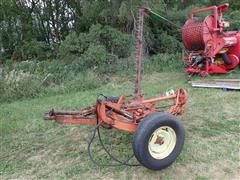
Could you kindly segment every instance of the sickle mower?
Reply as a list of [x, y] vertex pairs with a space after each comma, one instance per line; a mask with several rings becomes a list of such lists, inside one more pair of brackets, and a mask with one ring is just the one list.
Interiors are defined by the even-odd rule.
[[[219, 6], [213, 6], [199, 9], [195, 9], [190, 12], [189, 18], [185, 23], [182, 29], [182, 40], [185, 47], [186, 51], [184, 59], [187, 64], [186, 71], [190, 76], [194, 74], [198, 74], [202, 76], [207, 76], [210, 74], [223, 74], [227, 73], [231, 70], [237, 68], [240, 63], [239, 61], [240, 57], [240, 31], [231, 31], [223, 32], [224, 28], [229, 26], [229, 22], [224, 21], [223, 17], [223, 13], [227, 12], [229, 8], [229, 4], [226, 3]], [[212, 14], [204, 18], [197, 17], [196, 14], [203, 12], [204, 13], [208, 11], [212, 12]]]
[[[165, 96], [151, 99], [144, 99], [140, 89], [143, 55], [143, 25], [145, 10], [141, 7], [135, 29], [135, 41], [136, 45], [135, 54], [135, 65], [136, 73], [133, 96], [130, 98], [124, 95], [119, 97], [103, 96], [103, 98], [97, 98], [96, 104], [92, 106], [76, 111], [61, 111], [53, 109], [44, 115], [46, 120], [54, 120], [61, 124], [82, 124], [95, 125], [94, 135], [88, 146], [89, 153], [91, 160], [98, 164], [93, 158], [90, 152], [90, 148], [92, 141], [95, 136], [96, 132], [98, 132], [100, 142], [99, 127], [112, 128], [127, 131], [133, 133], [132, 146], [135, 157], [140, 163], [142, 165], [149, 169], [158, 170], [162, 169], [172, 164], [181, 152], [184, 142], [184, 129], [180, 122], [177, 119], [175, 115], [182, 114], [187, 100], [187, 94], [184, 89], [180, 89]], [[117, 165], [134, 165], [129, 163], [130, 158], [124, 161], [120, 161], [110, 154], [108, 150], [102, 145], [104, 149], [110, 157], [118, 163]], [[172, 103], [166, 107], [166, 102]], [[161, 105], [162, 102], [165, 106]]]

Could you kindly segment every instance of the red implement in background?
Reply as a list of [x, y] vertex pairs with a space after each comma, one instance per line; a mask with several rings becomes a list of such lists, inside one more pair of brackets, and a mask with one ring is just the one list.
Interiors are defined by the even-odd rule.
[[[219, 6], [213, 6], [199, 9], [195, 9], [190, 12], [189, 17], [182, 29], [182, 37], [183, 43], [186, 49], [186, 52], [184, 56], [184, 60], [187, 64], [186, 71], [189, 75], [198, 74], [202, 76], [207, 76], [210, 74], [224, 74], [233, 69], [237, 68], [239, 64], [240, 52], [240, 31], [231, 31], [223, 32], [224, 28], [229, 26], [229, 22], [224, 21], [223, 17], [223, 13], [227, 12], [229, 8], [229, 4], [226, 3]], [[211, 14], [204, 18], [198, 17], [195, 15], [210, 10]]]

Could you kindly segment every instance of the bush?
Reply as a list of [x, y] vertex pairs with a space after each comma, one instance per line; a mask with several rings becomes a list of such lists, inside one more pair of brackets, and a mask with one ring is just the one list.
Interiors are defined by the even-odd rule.
[[74, 77], [75, 78], [70, 81], [69, 80], [66, 84], [65, 82], [64, 85], [66, 89], [65, 92], [68, 89], [70, 89], [70, 91], [83, 91], [97, 88], [101, 86], [102, 85], [101, 83], [102, 79], [96, 74], [88, 71], [89, 72], [84, 72], [80, 73]]
[[20, 49], [22, 56], [23, 59], [26, 60], [38, 59], [41, 60], [47, 58], [48, 58], [49, 53], [46, 52], [50, 51], [50, 50], [48, 46], [45, 42], [38, 41], [35, 39], [30, 40], [32, 41], [24, 41], [22, 47]]
[[87, 50], [86, 50], [82, 56], [82, 58], [84, 61], [84, 67], [88, 68], [93, 67], [93, 68], [97, 68], [101, 65], [103, 64], [107, 64], [107, 52], [104, 46], [102, 45], [96, 44], [98, 45], [92, 44], [90, 44], [90, 45]]
[[0, 94], [0, 99], [7, 101], [12, 100], [23, 98], [35, 97], [39, 95], [39, 91], [40, 93], [42, 90], [41, 81], [37, 76], [33, 75], [28, 72], [26, 73], [22, 71], [19, 71], [13, 70], [9, 72], [4, 74], [2, 79], [0, 81], [0, 86], [1, 86], [0, 90], [1, 96]]
[[4, 102], [2, 101], [6, 100], [5, 95], [4, 96], [5, 92], [5, 81], [1, 79], [0, 80], [0, 102]]
[[90, 42], [99, 42], [106, 47], [107, 52], [119, 56], [117, 57], [122, 58], [130, 56], [132, 50], [133, 40], [132, 36], [128, 34], [123, 33], [115, 28], [114, 28], [110, 26], [103, 26], [99, 24], [95, 24], [97, 25], [92, 25], [89, 31], [88, 37], [89, 37]]
[[58, 57], [63, 60], [67, 62], [71, 62], [77, 57], [78, 57], [85, 52], [86, 49], [88, 48], [89, 44], [88, 38], [86, 33], [80, 33], [78, 36], [76, 32], [71, 32], [61, 44], [59, 50]]
[[178, 70], [182, 71], [184, 66], [184, 64], [182, 60], [181, 59], [181, 54], [179, 53], [172, 54], [164, 53], [159, 53], [161, 54], [154, 55], [145, 61], [145, 71], [151, 72], [152, 71], [162, 72], [163, 71], [174, 71]]
[[173, 53], [173, 54], [177, 52], [181, 52], [183, 48], [183, 47], [182, 43], [177, 40], [176, 37], [171, 36], [166, 33], [167, 32], [163, 32], [160, 34], [149, 34], [147, 40], [146, 38], [149, 51], [151, 54], [164, 53], [169, 53], [169, 54]]
[[35, 61], [24, 61], [16, 64], [9, 68], [0, 69], [0, 102], [18, 100], [20, 99], [37, 97], [49, 94], [63, 93], [77, 91], [82, 91], [99, 87], [100, 83], [103, 78], [96, 73], [90, 72], [84, 72], [84, 69], [81, 73], [72, 72], [70, 65], [66, 65], [61, 61], [54, 60], [50, 61], [43, 61], [39, 62]]
[[13, 70], [13, 69], [17, 71], [24, 71], [22, 72], [27, 73], [34, 74], [43, 80], [47, 77], [46, 76], [49, 78], [45, 81], [48, 81], [47, 85], [48, 84], [59, 84], [65, 80], [70, 76], [71, 72], [70, 66], [63, 61], [61, 61], [53, 59], [54, 60], [38, 61], [23, 61], [19, 63], [14, 64], [14, 66], [9, 71]]
[[102, 43], [106, 46], [107, 50], [109, 53], [117, 55], [120, 58], [125, 58], [130, 56], [133, 49], [133, 39], [131, 35], [122, 33], [122, 32], [116, 29], [109, 26], [105, 26], [103, 29], [102, 36], [101, 35], [102, 39], [101, 38]]
[[[122, 66], [119, 64], [119, 60], [117, 56], [113, 54], [105, 53], [103, 48], [102, 50], [93, 52], [94, 51], [89, 49], [89, 51], [87, 51], [80, 57], [76, 57], [74, 61], [69, 65], [69, 68], [73, 73], [78, 74], [78, 73], [86, 71], [86, 68], [92, 68], [92, 70], [96, 70], [95, 72], [102, 74], [114, 73]], [[90, 56], [87, 55], [93, 53], [91, 56], [94, 56], [91, 58], [95, 58], [96, 54], [99, 54], [98, 58], [94, 60], [95, 59], [90, 59]], [[91, 61], [97, 62], [96, 64], [92, 63], [93, 64], [88, 63]], [[98, 49], [97, 45], [96, 47], [94, 44], [94, 50]], [[100, 45], [99, 47], [102, 48]]]
[[[99, 66], [99, 64], [110, 64], [107, 57], [114, 56], [114, 60], [116, 57], [120, 58], [124, 58], [130, 56], [132, 49], [133, 40], [131, 36], [123, 33], [116, 29], [109, 26], [103, 26], [99, 24], [96, 24], [91, 26], [88, 33], [81, 33], [78, 35], [74, 32], [70, 33], [62, 43], [59, 49], [59, 57], [64, 60], [68, 62], [72, 62], [76, 63], [77, 60], [84, 61], [77, 64], [83, 66], [86, 68], [93, 67], [94, 65]], [[91, 64], [85, 63], [85, 62], [89, 62]], [[80, 69], [82, 68], [77, 68]]]

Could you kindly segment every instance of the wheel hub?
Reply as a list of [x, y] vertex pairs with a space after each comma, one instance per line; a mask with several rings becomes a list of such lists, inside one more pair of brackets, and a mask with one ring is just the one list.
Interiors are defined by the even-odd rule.
[[157, 136], [156, 141], [153, 143], [156, 144], [162, 145], [164, 142], [164, 138], [160, 136]]
[[174, 130], [171, 127], [167, 126], [162, 126], [154, 131], [151, 136], [149, 140], [148, 147], [149, 152], [152, 157], [159, 160], [159, 159], [163, 159], [170, 155], [174, 148], [176, 144], [176, 134]]

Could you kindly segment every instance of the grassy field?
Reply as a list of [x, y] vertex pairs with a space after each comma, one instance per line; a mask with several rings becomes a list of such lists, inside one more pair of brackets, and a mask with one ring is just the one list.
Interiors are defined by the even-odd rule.
[[[161, 171], [152, 171], [142, 167], [125, 167], [127, 166], [116, 167], [100, 168], [94, 165], [90, 160], [87, 153], [87, 145], [92, 134], [93, 127], [89, 126], [71, 126], [61, 125], [48, 121], [42, 119], [43, 113], [52, 107], [56, 107], [60, 109], [76, 109], [94, 103], [98, 93], [109, 95], [131, 94], [132, 90], [132, 84], [130, 80], [112, 77], [110, 83], [95, 90], [31, 99], [0, 104], [0, 119], [1, 124], [0, 131], [1, 145], [0, 158], [1, 162], [0, 167], [0, 173], [1, 179], [72, 179], [174, 179], [196, 179], [200, 180], [211, 179], [239, 179], [240, 173], [240, 93], [232, 91], [225, 92], [219, 89], [212, 89], [192, 88], [186, 81], [186, 76], [182, 73], [173, 72], [171, 73], [154, 73], [144, 76], [142, 88], [145, 93], [145, 97], [154, 97], [163, 95], [166, 90], [172, 88], [184, 87], [188, 90], [189, 98], [185, 113], [179, 118], [184, 125], [186, 132], [185, 146], [181, 154], [173, 165]], [[111, 148], [113, 153], [121, 159], [123, 159], [132, 154], [131, 143], [131, 134], [114, 130], [104, 130], [104, 140], [108, 148]], [[94, 148], [95, 158], [100, 161], [105, 162], [106, 156], [99, 148], [96, 141]], [[237, 71], [225, 76], [214, 76], [214, 78], [240, 78], [240, 71]]]

